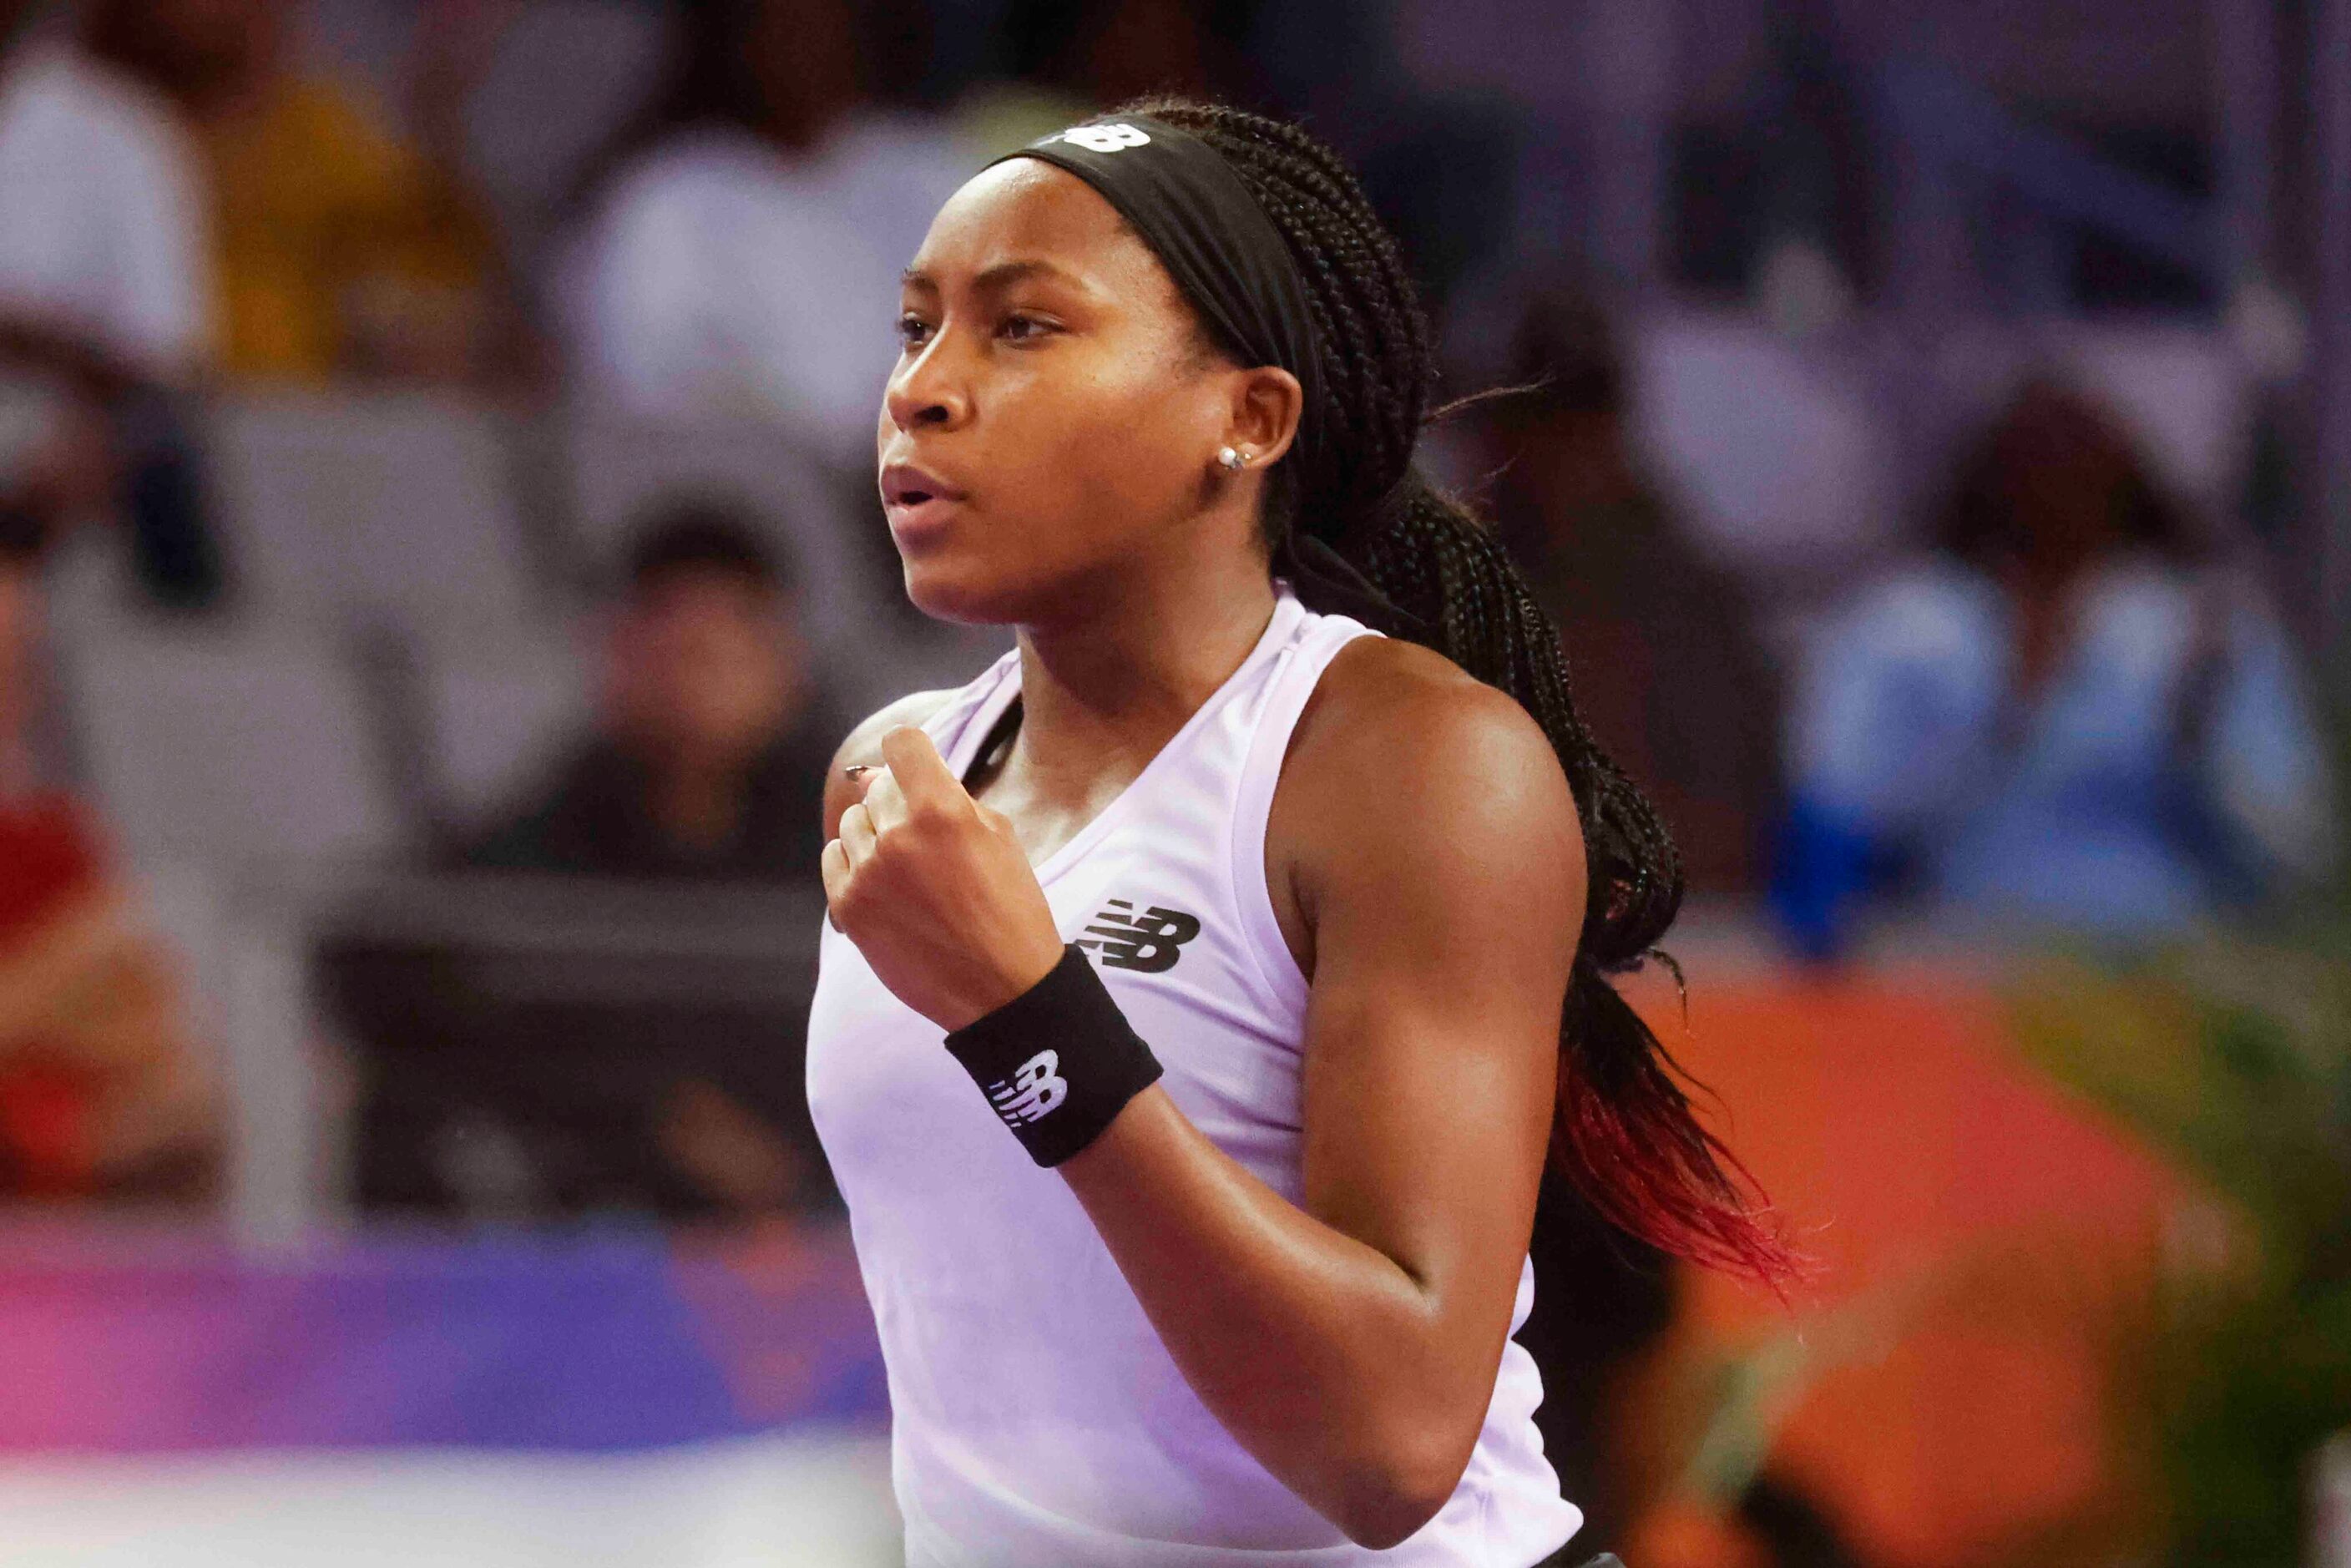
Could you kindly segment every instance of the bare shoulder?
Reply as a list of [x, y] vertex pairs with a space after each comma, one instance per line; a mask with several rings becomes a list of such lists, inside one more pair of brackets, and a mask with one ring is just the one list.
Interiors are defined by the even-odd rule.
[[1269, 827], [1268, 864], [1297, 898], [1295, 916], [1311, 925], [1318, 894], [1343, 889], [1373, 897], [1437, 894], [1454, 871], [1476, 871], [1489, 887], [1528, 875], [1545, 881], [1583, 879], [1583, 847], [1573, 796], [1550, 737], [1514, 697], [1471, 676], [1441, 654], [1400, 640], [1365, 637], [1345, 645], [1328, 666], [1292, 733]]
[[959, 695], [953, 689], [923, 691], [897, 699], [855, 726], [836, 750], [827, 775], [823, 807], [825, 837], [836, 837], [840, 816], [860, 793], [849, 785], [843, 770], [854, 765], [878, 766], [882, 763], [881, 743], [883, 737], [900, 727], [924, 725]]
[[1541, 727], [1514, 697], [1469, 675], [1439, 653], [1398, 639], [1361, 637], [1343, 647], [1326, 669], [1294, 728], [1282, 779], [1313, 789], [1338, 788], [1360, 790], [1377, 779], [1402, 789], [1476, 782], [1524, 784], [1556, 777], [1562, 800], [1573, 810], [1555, 751]]

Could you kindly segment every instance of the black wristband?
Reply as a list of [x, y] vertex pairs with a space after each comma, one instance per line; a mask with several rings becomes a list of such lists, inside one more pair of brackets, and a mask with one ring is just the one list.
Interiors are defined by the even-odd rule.
[[1155, 1082], [1164, 1071], [1147, 1045], [1136, 1035], [1083, 952], [1072, 944], [1054, 969], [1016, 999], [946, 1037], [946, 1048], [973, 1077], [1000, 1117], [1040, 1166], [1056, 1166], [1090, 1145], [1133, 1097]]

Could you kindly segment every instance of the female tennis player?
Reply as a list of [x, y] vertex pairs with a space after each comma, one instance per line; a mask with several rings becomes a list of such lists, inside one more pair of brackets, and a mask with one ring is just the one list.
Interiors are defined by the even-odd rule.
[[1019, 647], [965, 689], [904, 699], [859, 727], [838, 758], [823, 873], [831, 913], [808, 1042], [810, 1104], [843, 1194], [885, 1353], [908, 1563], [928, 1565], [1535, 1564], [1578, 1528], [1536, 1437], [1537, 1368], [1510, 1337], [1531, 1309], [1529, 1239], [1547, 1158], [1624, 1230], [1678, 1254], [1770, 1276], [1786, 1262], [1605, 974], [1640, 960], [1674, 915], [1680, 877], [1668, 836], [1575, 717], [1556, 636], [1487, 532], [1411, 470], [1431, 369], [1426, 332], [1399, 255], [1336, 155], [1299, 128], [1223, 108], [1159, 100], [1061, 132], [984, 169], [939, 214], [903, 283], [902, 346], [879, 427], [880, 485], [912, 601], [935, 617], [1016, 626]]

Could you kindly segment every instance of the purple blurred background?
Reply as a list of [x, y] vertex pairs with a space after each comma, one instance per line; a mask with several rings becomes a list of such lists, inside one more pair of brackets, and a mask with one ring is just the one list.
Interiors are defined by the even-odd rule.
[[[2148, 1275], [2094, 1295], [2118, 1320], [2153, 1302], [2227, 1184], [2105, 1098], [2004, 1009], [2062, 954], [2080, 974], [2145, 973], [2219, 944], [2283, 946], [2339, 980], [2340, 763], [2336, 715], [2351, 606], [2351, 0], [0, 0], [0, 1332], [26, 1358], [1, 1392], [0, 1563], [396, 1562], [402, 1510], [452, 1510], [432, 1561], [554, 1562], [604, 1528], [580, 1499], [641, 1485], [652, 1527], [611, 1563], [889, 1561], [878, 1373], [799, 1084], [823, 766], [847, 726], [898, 694], [970, 679], [1008, 640], [925, 622], [904, 602], [872, 488], [871, 443], [903, 267], [939, 204], [991, 155], [1127, 98], [1167, 88], [1301, 116], [1353, 160], [1419, 276], [1452, 397], [1520, 385], [1431, 427], [1423, 464], [1488, 511], [1561, 626], [1590, 723], [1666, 810], [1693, 878], [1676, 950], [1697, 986], [1735, 998], [1705, 1060], [1802, 1219], [1834, 1227], [1886, 1170], [1826, 1141], [1817, 1091], [1739, 1062], [1828, 1062], [1915, 1000], [1958, 1041], [1886, 1040], [1902, 1071], [1835, 1077], [1843, 1112], [1966, 1146], [2011, 1079], [2106, 1150], [1992, 1200], [1960, 1176], [1928, 1207], [1974, 1239], [2144, 1197]], [[1659, 1367], [1771, 1368], [1781, 1330], [1825, 1343], [1952, 1263], [1874, 1240], [1795, 1318], [1726, 1316], [1665, 1280], [1595, 1297], [1593, 1362], [1555, 1381], [1551, 1437], [1573, 1492], [1635, 1565], [2186, 1562], [2148, 1521], [2189, 1507], [2145, 1454], [2168, 1428], [2100, 1403], [2125, 1334], [2002, 1327], [2055, 1360], [1972, 1415], [1967, 1388], [1805, 1374], [1779, 1405], [1691, 1394]], [[695, 1471], [540, 1471], [450, 1500], [462, 1462], [365, 1485], [300, 1455], [355, 1445], [397, 1453], [657, 1452]], [[1995, 1479], [1937, 1483], [1938, 1442], [2013, 1420], [2049, 1428]], [[2351, 1423], [2351, 1375], [2325, 1362], [2311, 1431]], [[2262, 1472], [2305, 1511], [2304, 1443]], [[214, 1457], [217, 1469], [154, 1471], [136, 1458], [162, 1448]], [[2316, 1082], [2343, 1079], [2339, 1030], [2314, 1048]], [[2168, 1048], [2140, 1040], [2123, 1058], [2161, 1079]]]

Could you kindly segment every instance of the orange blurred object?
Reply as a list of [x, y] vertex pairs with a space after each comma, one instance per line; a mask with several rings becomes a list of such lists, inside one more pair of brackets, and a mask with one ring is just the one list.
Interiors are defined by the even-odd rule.
[[1899, 1568], [1951, 1568], [1991, 1561], [2064, 1520], [2110, 1511], [2124, 1480], [2110, 1436], [2107, 1371], [2115, 1333], [2150, 1299], [2168, 1218], [2185, 1188], [2147, 1150], [2027, 1066], [2011, 1048], [2000, 1000], [1985, 988], [1956, 976], [1922, 972], [1817, 980], [1781, 974], [1698, 979], [1685, 1027], [1669, 991], [1642, 986], [1637, 998], [1677, 1058], [1729, 1109], [1722, 1128], [1823, 1272], [1792, 1309], [1715, 1275], [1694, 1278], [1685, 1297], [1685, 1337], [1725, 1351], [1802, 1327], [1810, 1363], [1792, 1412], [1771, 1447], [1771, 1472], [1815, 1500], [1870, 1562]]

